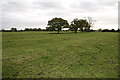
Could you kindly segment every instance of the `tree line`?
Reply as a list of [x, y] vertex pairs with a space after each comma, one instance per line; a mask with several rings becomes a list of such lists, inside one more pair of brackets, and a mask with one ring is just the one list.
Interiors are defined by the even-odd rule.
[[[43, 29], [39, 28], [26, 28], [23, 30], [17, 30], [17, 27], [16, 30], [6, 30], [4, 29], [0, 30], [0, 32], [17, 32], [30, 31], [58, 31], [50, 28]], [[120, 29], [116, 30], [112, 29], [111, 30], [107, 29], [102, 29], [94, 30], [90, 29], [90, 30], [86, 32], [120, 32]], [[69, 28], [68, 30], [62, 30], [65, 31], [75, 31]], [[80, 31], [79, 29], [78, 31]]]
[[69, 28], [68, 31], [74, 31], [76, 34], [78, 30], [82, 32], [96, 32], [94, 31], [103, 32], [119, 32], [120, 30], [118, 29], [119, 30], [110, 29], [112, 30], [106, 29], [105, 29], [101, 30], [103, 29], [93, 30], [89, 28], [93, 27], [94, 23], [95, 25], [96, 20], [94, 20], [90, 17], [85, 18], [84, 16], [84, 19], [80, 19], [76, 18], [71, 21], [70, 24], [69, 24], [67, 20], [60, 18], [56, 18], [58, 17], [54, 18], [48, 21], [48, 23], [46, 29], [36, 28], [26, 28], [23, 30], [17, 30], [17, 28], [11, 28], [11, 30], [4, 30], [4, 29], [0, 31], [5, 32], [9, 32], [24, 31], [57, 31], [58, 35], [62, 29], [65, 28]]
[[54, 18], [51, 20], [49, 20], [47, 25], [48, 25], [47, 29], [53, 30], [57, 30], [59, 35], [59, 30], [60, 32], [62, 28], [69, 28], [69, 30], [71, 30], [75, 32], [76, 34], [78, 30], [79, 27], [80, 31], [90, 31], [90, 28], [93, 27], [93, 26], [95, 22], [96, 21], [92, 21], [94, 20], [90, 17], [82, 19], [78, 19], [78, 18], [73, 19], [73, 22], [72, 20], [70, 24], [69, 25], [68, 21], [61, 18], [56, 18], [58, 17]]

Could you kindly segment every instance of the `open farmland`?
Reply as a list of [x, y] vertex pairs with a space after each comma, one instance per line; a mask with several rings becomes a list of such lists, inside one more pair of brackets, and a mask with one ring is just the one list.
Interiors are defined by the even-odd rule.
[[54, 34], [57, 32], [48, 32], [44, 31], [39, 32], [35, 31], [37, 32], [3, 32], [2, 35], [2, 56], [3, 64], [2, 62], [3, 70], [3, 78], [8, 78], [6, 77], [13, 78], [43, 78], [72, 78], [117, 78], [118, 76], [118, 33], [108, 32], [79, 32], [76, 34], [72, 32], [60, 32], [63, 34]]

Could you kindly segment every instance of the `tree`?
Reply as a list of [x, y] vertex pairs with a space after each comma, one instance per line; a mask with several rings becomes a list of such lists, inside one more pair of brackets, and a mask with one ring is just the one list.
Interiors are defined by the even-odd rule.
[[29, 31], [29, 28], [25, 28], [24, 32], [25, 31]]
[[100, 28], [99, 27], [98, 32], [101, 32], [103, 30]]
[[38, 27], [37, 31], [41, 31], [43, 29], [39, 28]]
[[115, 30], [113, 29], [111, 29], [111, 32], [115, 32]]
[[57, 29], [59, 35], [59, 30], [60, 32], [62, 28], [68, 25], [68, 24], [67, 20], [65, 20], [61, 18], [53, 18], [52, 20], [48, 21], [48, 26], [54, 28], [56, 30]]
[[75, 31], [76, 34], [79, 27], [80, 23], [80, 22], [78, 18], [75, 18], [71, 23], [71, 29]]
[[74, 27], [73, 29], [72, 25], [69, 25], [69, 29], [70, 31], [74, 31]]
[[53, 27], [46, 27], [46, 31], [55, 31], [55, 28]]
[[5, 32], [5, 29], [0, 30], [3, 32]]
[[84, 31], [85, 27], [89, 24], [88, 23], [86, 19], [80, 19], [80, 27], [79, 27], [81, 31]]
[[17, 28], [13, 28], [12, 26], [11, 31], [13, 32], [17, 31]]
[[81, 19], [75, 18], [71, 23], [71, 28], [70, 29], [75, 31], [76, 34], [79, 27], [82, 32], [83, 30], [83, 29], [86, 25], [88, 23], [85, 19]]
[[118, 27], [117, 32], [120, 32], [120, 29]]
[[86, 31], [90, 30], [91, 26], [92, 28], [94, 24], [95, 24], [96, 20], [94, 20], [90, 17], [85, 18], [86, 21], [85, 26], [85, 31]]
[[110, 32], [110, 30], [108, 29], [103, 29], [102, 32]]

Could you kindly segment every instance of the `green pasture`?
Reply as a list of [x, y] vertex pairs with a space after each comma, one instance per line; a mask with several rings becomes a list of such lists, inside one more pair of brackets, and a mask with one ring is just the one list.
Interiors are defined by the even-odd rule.
[[59, 32], [62, 34], [56, 34], [57, 32], [38, 31], [34, 31], [32, 32], [3, 32], [2, 35], [2, 72], [3, 78], [49, 78], [99, 78], [117, 78], [118, 76], [118, 33], [116, 32], [79, 32], [75, 34], [74, 32]]

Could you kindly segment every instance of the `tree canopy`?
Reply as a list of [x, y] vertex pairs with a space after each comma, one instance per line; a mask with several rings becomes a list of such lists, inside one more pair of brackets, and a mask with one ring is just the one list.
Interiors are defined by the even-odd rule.
[[52, 20], [48, 21], [48, 26], [53, 28], [58, 31], [58, 35], [60, 30], [61, 31], [62, 28], [67, 26], [68, 25], [69, 25], [67, 21], [68, 20], [65, 20], [61, 18], [53, 18]]
[[83, 30], [83, 28], [87, 26], [88, 22], [86, 21], [88, 20], [82, 19], [75, 18], [71, 23], [71, 26], [75, 32], [76, 34], [79, 27], [82, 32]]
[[93, 26], [95, 21], [93, 22], [92, 18], [90, 17], [86, 18], [88, 19], [81, 19], [75, 18], [71, 23], [71, 27], [70, 28], [75, 31], [76, 34], [79, 27], [81, 31], [89, 31], [91, 29], [89, 28]]

